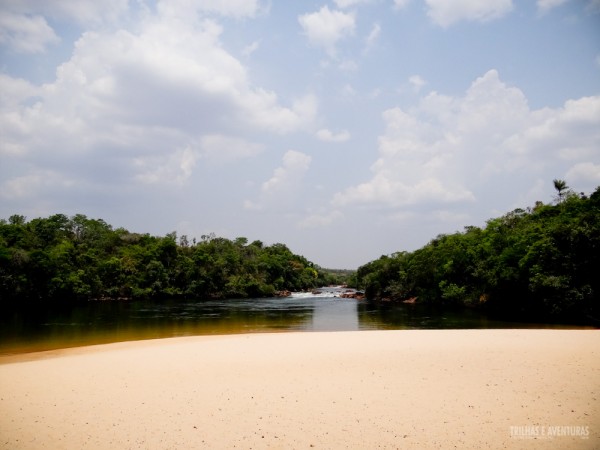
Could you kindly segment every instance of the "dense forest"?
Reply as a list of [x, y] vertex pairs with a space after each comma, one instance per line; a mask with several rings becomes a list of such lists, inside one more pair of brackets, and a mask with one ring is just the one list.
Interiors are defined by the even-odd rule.
[[196, 241], [171, 233], [163, 237], [132, 233], [122, 228], [115, 229], [102, 220], [79, 215], [71, 217], [61, 214], [29, 220], [18, 214], [0, 222], [0, 298], [2, 302], [91, 300], [99, 299], [204, 298], [271, 297], [283, 291], [300, 291], [325, 285], [346, 283], [365, 291], [367, 299], [436, 305], [480, 308], [505, 318], [544, 321], [570, 321], [600, 324], [600, 186], [592, 195], [576, 194], [561, 180], [553, 180], [558, 194], [553, 204], [536, 203], [532, 208], [515, 210], [501, 217], [489, 220], [484, 228], [469, 226], [462, 232], [438, 236], [416, 251], [394, 253], [363, 265], [355, 273], [323, 269], [279, 243], [267, 246], [260, 241], [250, 242], [242, 237], [232, 240], [209, 234]]
[[202, 236], [199, 242], [172, 233], [162, 237], [133, 233], [122, 228], [114, 229], [104, 221], [79, 215], [70, 218], [61, 213], [47, 218], [38, 218], [28, 221], [23, 216], [15, 215], [0, 221], [0, 298], [4, 301], [61, 301], [103, 299], [144, 299], [165, 297], [226, 298], [271, 296], [286, 290], [302, 290], [338, 282], [340, 277], [317, 266], [301, 256], [295, 255], [283, 244], [265, 245], [260, 241], [250, 242], [242, 237], [232, 240], [210, 235]]
[[367, 298], [372, 299], [425, 303], [448, 306], [479, 307], [501, 316], [538, 321], [567, 321], [600, 324], [600, 186], [590, 197], [572, 192], [563, 180], [553, 180], [558, 194], [553, 204], [536, 203], [533, 208], [517, 209], [501, 217], [489, 220], [484, 228], [469, 226], [462, 232], [438, 236], [423, 247], [413, 252], [399, 252], [371, 262], [360, 267], [356, 274], [358, 287], [364, 288]]

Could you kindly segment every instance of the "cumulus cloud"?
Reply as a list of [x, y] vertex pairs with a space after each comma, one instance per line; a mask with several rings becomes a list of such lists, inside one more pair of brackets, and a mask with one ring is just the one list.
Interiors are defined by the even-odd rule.
[[377, 173], [371, 181], [348, 188], [345, 192], [336, 194], [333, 201], [335, 205], [344, 206], [350, 204], [375, 205], [379, 204], [388, 206], [393, 208], [401, 206], [412, 205], [423, 202], [437, 202], [446, 203], [475, 200], [473, 194], [469, 191], [459, 186], [452, 186], [444, 185], [440, 180], [430, 177], [415, 181], [413, 184], [399, 180], [387, 173]]
[[180, 185], [186, 182], [190, 176], [198, 158], [197, 153], [191, 147], [189, 147], [166, 154], [160, 154], [136, 158], [135, 163], [139, 170], [136, 178], [140, 181], [147, 184], [175, 184]]
[[328, 129], [320, 129], [316, 134], [318, 139], [322, 141], [329, 142], [336, 142], [334, 143], [344, 142], [350, 139], [350, 134], [347, 130], [343, 130], [338, 133], [334, 133]]
[[298, 20], [310, 42], [314, 45], [321, 47], [331, 56], [335, 56], [336, 52], [336, 44], [343, 38], [353, 34], [355, 29], [355, 19], [354, 14], [335, 10], [330, 10], [328, 6], [324, 6], [317, 12], [309, 13], [299, 16]]
[[288, 150], [283, 156], [282, 165], [275, 170], [272, 178], [262, 184], [262, 192], [271, 192], [276, 191], [291, 185], [296, 180], [303, 176], [303, 175], [309, 167], [312, 158], [304, 153], [292, 150]]
[[312, 127], [318, 106], [315, 95], [300, 96], [284, 106], [275, 92], [253, 85], [243, 64], [224, 49], [220, 42], [221, 26], [212, 20], [150, 13], [133, 32], [122, 29], [114, 32], [109, 29], [86, 32], [76, 41], [71, 58], [58, 68], [53, 82], [38, 86], [11, 76], [0, 74], [0, 152], [4, 157], [5, 179], [11, 180], [11, 167], [20, 166], [19, 158], [27, 153], [34, 165], [58, 172], [79, 170], [90, 180], [106, 183], [105, 175], [94, 169], [89, 161], [101, 161], [108, 166], [118, 168], [110, 173], [125, 184], [134, 180], [145, 183], [185, 183], [200, 160], [230, 162], [257, 154], [263, 148], [237, 137], [251, 131], [283, 134]]
[[24, 101], [26, 101], [40, 94], [41, 89], [26, 80], [18, 78], [14, 78], [0, 72], [0, 106], [7, 112], [12, 108], [17, 107]]
[[288, 150], [283, 156], [281, 165], [274, 170], [272, 177], [261, 185], [261, 191], [259, 201], [255, 202], [247, 200], [244, 204], [245, 208], [251, 210], [262, 210], [268, 207], [275, 207], [286, 206], [290, 204], [292, 199], [297, 193], [301, 182], [305, 174], [308, 170], [312, 160], [311, 156], [301, 152], [293, 150]]
[[38, 15], [32, 16], [13, 14], [0, 11], [0, 44], [8, 47], [13, 51], [19, 53], [39, 53], [44, 51], [48, 45], [61, 41], [55, 33], [53, 29], [49, 26], [44, 17]]
[[220, 26], [208, 19], [189, 26], [176, 20], [162, 19], [147, 23], [140, 35], [121, 31], [112, 35], [86, 34], [79, 40], [74, 58], [59, 69], [59, 84], [74, 84], [101, 107], [106, 108], [123, 119], [145, 125], [175, 126], [191, 130], [218, 130], [247, 123], [280, 132], [286, 132], [301, 126], [303, 121], [312, 119], [314, 112], [314, 100], [309, 97], [298, 101], [292, 108], [280, 107], [275, 92], [252, 87], [242, 64], [222, 48], [219, 42]]
[[484, 22], [500, 18], [506, 15], [513, 9], [512, 0], [491, 0], [483, 1], [461, 0], [425, 0], [428, 9], [427, 14], [434, 23], [445, 28], [463, 20], [472, 21]]
[[598, 174], [598, 144], [600, 140], [600, 97], [590, 97], [569, 101], [561, 108], [553, 109], [531, 110], [523, 93], [517, 88], [506, 85], [495, 70], [491, 70], [473, 82], [463, 96], [452, 97], [433, 92], [425, 96], [415, 108], [406, 111], [398, 107], [387, 110], [382, 115], [387, 130], [379, 139], [379, 157], [371, 168], [373, 175], [370, 180], [337, 193], [333, 199], [334, 206], [360, 205], [384, 207], [392, 209], [414, 206], [435, 205], [442, 210], [444, 204], [466, 204], [486, 201], [486, 196], [495, 198], [495, 204], [502, 204], [502, 185], [512, 192], [529, 190], [541, 179], [550, 179], [557, 176], [555, 171], [568, 159], [572, 165], [567, 175], [580, 180], [584, 189], [593, 190]]

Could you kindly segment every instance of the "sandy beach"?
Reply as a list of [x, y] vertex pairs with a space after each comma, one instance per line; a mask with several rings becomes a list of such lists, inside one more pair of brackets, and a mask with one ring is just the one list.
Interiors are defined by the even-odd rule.
[[0, 359], [0, 448], [7, 449], [134, 449], [211, 449], [464, 448], [532, 448], [589, 449], [600, 448], [600, 330], [413, 330], [309, 333], [254, 334], [179, 338], [104, 345]]

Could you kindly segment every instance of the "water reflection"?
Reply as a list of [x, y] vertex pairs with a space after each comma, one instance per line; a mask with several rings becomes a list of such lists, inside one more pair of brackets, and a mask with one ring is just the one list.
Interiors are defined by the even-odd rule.
[[[339, 298], [332, 301], [325, 301], [315, 302], [313, 312], [312, 321], [309, 328], [314, 331], [353, 331], [360, 330], [358, 310], [358, 302], [353, 299], [345, 299]], [[304, 329], [308, 328], [305, 324]]]
[[443, 311], [419, 305], [378, 304], [330, 296], [338, 293], [329, 292], [320, 295], [300, 294], [286, 298], [200, 301], [199, 300], [142, 302], [97, 302], [48, 308], [37, 307], [33, 310], [3, 310], [0, 319], [0, 354], [7, 354], [131, 340], [197, 335], [283, 331], [346, 331], [376, 329], [434, 329], [457, 328], [539, 328], [544, 326], [519, 323], [494, 321], [475, 311]]

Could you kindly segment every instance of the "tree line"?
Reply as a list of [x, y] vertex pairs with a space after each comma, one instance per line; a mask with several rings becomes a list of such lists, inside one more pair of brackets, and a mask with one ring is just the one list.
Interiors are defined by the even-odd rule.
[[0, 299], [4, 304], [30, 300], [57, 301], [100, 299], [144, 299], [169, 297], [212, 298], [269, 297], [284, 291], [300, 291], [326, 285], [343, 283], [364, 290], [368, 300], [416, 302], [444, 306], [475, 307], [512, 319], [554, 320], [600, 324], [600, 186], [589, 196], [574, 193], [563, 180], [553, 180], [558, 195], [552, 204], [536, 203], [533, 207], [514, 210], [498, 218], [490, 219], [483, 228], [468, 226], [461, 232], [440, 235], [418, 250], [383, 256], [360, 267], [354, 272], [323, 269], [279, 243], [268, 246], [257, 240], [250, 243], [243, 237], [232, 240], [210, 234], [201, 237], [200, 241], [172, 233], [162, 237], [130, 232], [123, 228], [114, 228], [101, 219], [92, 219], [80, 214], [71, 217], [61, 214], [29, 220], [19, 214], [0, 220]]
[[62, 213], [45, 218], [38, 218], [28, 221], [24, 216], [14, 215], [6, 220], [0, 220], [0, 297], [3, 302], [35, 300], [46, 301], [64, 301], [98, 299], [145, 299], [165, 297], [225, 298], [263, 297], [276, 295], [280, 291], [298, 291], [339, 282], [338, 276], [293, 253], [283, 244], [265, 245], [259, 240], [250, 243], [243, 237], [232, 240], [210, 234], [201, 237], [200, 241], [172, 233], [160, 237], [130, 232], [123, 228], [114, 228], [101, 219], [92, 219], [80, 214], [69, 218]]
[[427, 303], [436, 305], [479, 307], [497, 315], [513, 319], [570, 321], [600, 324], [600, 186], [589, 196], [572, 192], [563, 180], [553, 180], [558, 194], [552, 205], [538, 202], [534, 207], [514, 210], [501, 217], [489, 220], [484, 228], [469, 226], [462, 232], [440, 235], [415, 252], [400, 252], [385, 256], [361, 266], [356, 272], [357, 285], [364, 289], [368, 299]]

